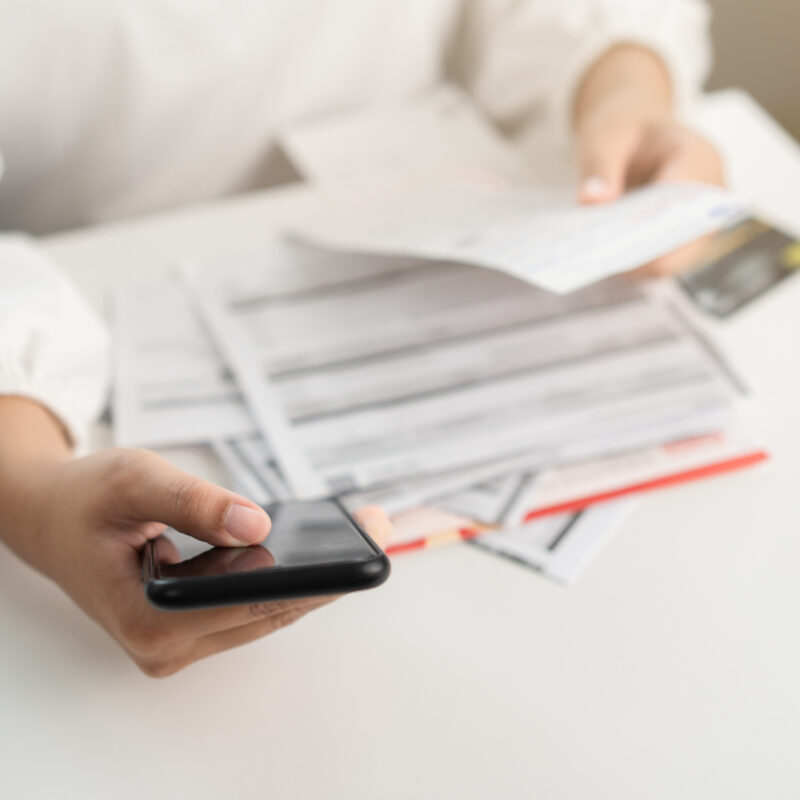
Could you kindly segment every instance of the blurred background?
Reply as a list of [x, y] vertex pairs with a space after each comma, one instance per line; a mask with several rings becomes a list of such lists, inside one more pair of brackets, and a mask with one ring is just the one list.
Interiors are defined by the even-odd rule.
[[715, 49], [715, 67], [707, 88], [714, 89], [737, 86], [747, 90], [788, 129], [796, 136], [800, 137], [800, 104], [796, 82], [800, 75], [800, 2], [796, 0], [708, 0], [714, 12], [713, 32]]

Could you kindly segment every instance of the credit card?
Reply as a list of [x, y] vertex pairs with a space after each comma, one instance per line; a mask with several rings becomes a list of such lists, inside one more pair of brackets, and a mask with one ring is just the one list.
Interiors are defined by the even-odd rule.
[[793, 274], [800, 271], [800, 242], [759, 220], [748, 218], [714, 235], [700, 263], [681, 276], [679, 282], [698, 306], [708, 313], [721, 318], [731, 315]]

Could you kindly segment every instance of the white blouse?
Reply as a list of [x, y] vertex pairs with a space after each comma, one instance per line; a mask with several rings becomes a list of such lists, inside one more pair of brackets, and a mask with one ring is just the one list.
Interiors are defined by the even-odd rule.
[[[708, 12], [702, 0], [261, 0], [27, 0], [0, 0], [0, 166], [0, 230], [38, 234], [147, 212], [273, 184], [286, 176], [274, 140], [281, 127], [329, 113], [414, 94], [449, 79], [461, 82], [500, 129], [514, 137], [537, 129], [566, 141], [572, 97], [585, 70], [613, 43], [636, 42], [654, 50], [668, 66], [679, 103], [685, 104], [701, 86], [709, 67]], [[34, 240], [0, 234], [0, 394], [26, 395], [44, 404], [62, 419], [79, 447], [105, 399], [107, 351], [103, 328], [59, 271], [38, 252]]]

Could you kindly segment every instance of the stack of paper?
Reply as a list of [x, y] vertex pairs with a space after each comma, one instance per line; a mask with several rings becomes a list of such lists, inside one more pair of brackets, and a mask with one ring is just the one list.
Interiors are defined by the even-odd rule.
[[[119, 291], [116, 316], [119, 359], [115, 409], [116, 438], [124, 445], [160, 446], [209, 440], [243, 492], [261, 502], [337, 494], [351, 507], [378, 502], [397, 515], [394, 552], [464, 538], [569, 581], [630, 510], [629, 494], [759, 461], [766, 457], [748, 421], [746, 387], [671, 283], [648, 284], [616, 275], [726, 224], [744, 212], [741, 201], [718, 189], [688, 185], [656, 187], [631, 194], [614, 205], [590, 210], [523, 182], [519, 160], [453, 89], [446, 89], [410, 106], [377, 109], [368, 120], [335, 120], [327, 131], [287, 133], [286, 148], [332, 198], [327, 218], [299, 220], [290, 234], [257, 253], [208, 264], [183, 264], [174, 281]], [[355, 131], [375, 130], [374, 146], [359, 149], [374, 169], [342, 173]], [[389, 136], [397, 122], [419, 132], [411, 152]], [[462, 146], [444, 147], [456, 119]]]

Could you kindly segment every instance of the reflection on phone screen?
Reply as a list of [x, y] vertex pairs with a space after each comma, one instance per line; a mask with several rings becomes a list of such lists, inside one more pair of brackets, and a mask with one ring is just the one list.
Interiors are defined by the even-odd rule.
[[242, 572], [279, 567], [294, 567], [348, 561], [360, 561], [374, 558], [378, 552], [363, 536], [335, 501], [318, 501], [277, 504], [266, 508], [272, 520], [271, 530], [263, 545], [239, 548], [214, 547], [185, 534], [170, 530], [163, 535], [176, 547], [177, 553], [165, 543], [158, 548], [162, 577], [189, 577]]

